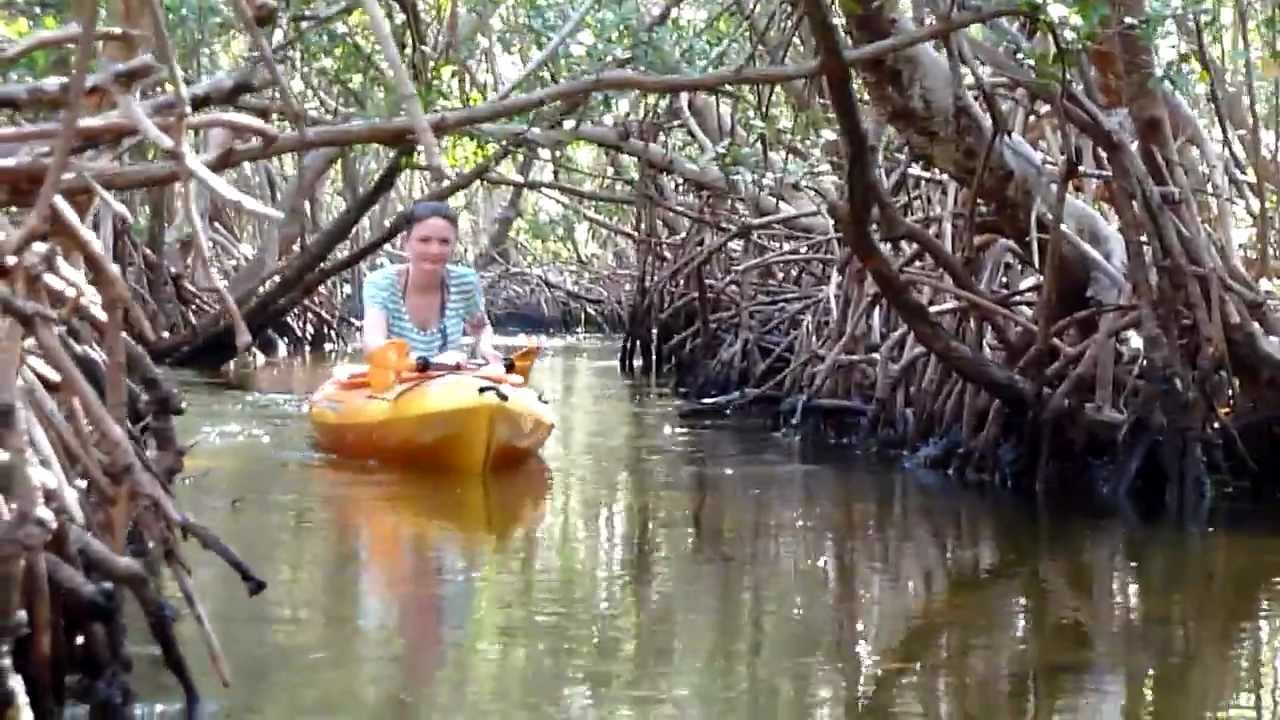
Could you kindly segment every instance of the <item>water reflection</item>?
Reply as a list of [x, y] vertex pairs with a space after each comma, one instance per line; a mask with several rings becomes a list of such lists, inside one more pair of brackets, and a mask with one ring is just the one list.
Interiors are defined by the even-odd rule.
[[518, 465], [483, 477], [460, 477], [329, 460], [313, 467], [314, 481], [331, 485], [326, 491], [340, 540], [360, 549], [361, 626], [385, 623], [395, 628], [404, 644], [402, 681], [406, 687], [429, 688], [450, 644], [456, 644], [465, 633], [473, 608], [476, 568], [485, 551], [499, 551], [517, 530], [538, 522], [550, 481], [549, 468], [539, 456]]
[[393, 536], [454, 537], [465, 546], [477, 546], [489, 549], [506, 542], [516, 530], [538, 522], [551, 479], [549, 467], [540, 456], [533, 456], [515, 466], [496, 471], [486, 476], [470, 477], [435, 473], [428, 469], [406, 469], [327, 458], [313, 466], [311, 473], [316, 482], [341, 485], [342, 493], [330, 495], [339, 527], [343, 529], [360, 529], [371, 535], [389, 539]]
[[[1224, 514], [1202, 533], [1076, 516], [1039, 516], [1033, 506], [856, 458], [816, 461], [784, 438], [679, 421], [665, 393], [620, 382], [608, 348], [560, 346], [539, 363], [534, 382], [560, 409], [561, 422], [535, 467], [489, 483], [410, 475], [328, 461], [310, 451], [297, 397], [309, 391], [313, 370], [283, 368], [229, 391], [192, 383], [184, 434], [205, 433], [191, 461], [208, 473], [181, 490], [184, 506], [223, 531], [272, 584], [267, 594], [250, 601], [227, 571], [197, 553], [197, 578], [232, 665], [235, 687], [220, 691], [202, 663], [198, 637], [185, 619], [181, 630], [203, 687], [225, 717], [1027, 717], [1152, 718], [1276, 716], [1280, 542], [1269, 514]], [[156, 660], [143, 653], [136, 669], [146, 697], [163, 703], [178, 697]]]

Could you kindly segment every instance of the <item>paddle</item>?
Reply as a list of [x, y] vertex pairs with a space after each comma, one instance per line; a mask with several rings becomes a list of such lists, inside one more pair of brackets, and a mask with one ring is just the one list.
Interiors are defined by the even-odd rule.
[[[372, 392], [384, 392], [395, 385], [401, 374], [414, 372], [421, 373], [436, 371], [457, 371], [467, 369], [462, 363], [453, 364], [428, 362], [425, 357], [413, 358], [408, 343], [403, 338], [392, 338], [367, 353], [365, 358], [369, 367], [367, 377]], [[533, 345], [524, 348], [505, 358], [503, 364], [507, 372], [519, 375], [527, 381], [533, 365], [542, 350], [539, 346]], [[479, 363], [474, 369], [484, 367], [484, 363]]]
[[517, 351], [506, 359], [511, 362], [504, 362], [507, 367], [507, 371], [520, 375], [527, 382], [533, 366], [541, 351], [541, 347], [537, 345], [530, 345]]
[[404, 339], [394, 338], [366, 353], [366, 360], [369, 366], [367, 375], [371, 389], [375, 392], [383, 392], [393, 387], [401, 373], [416, 369], [416, 361], [410, 356], [408, 343]]

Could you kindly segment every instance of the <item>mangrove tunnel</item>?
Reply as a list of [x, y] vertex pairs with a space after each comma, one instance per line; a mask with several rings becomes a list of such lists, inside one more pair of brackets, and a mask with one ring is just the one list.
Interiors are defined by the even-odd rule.
[[[255, 608], [291, 582], [255, 566], [260, 544], [217, 502], [219, 471], [189, 467], [210, 400], [188, 401], [231, 368], [321, 367], [288, 391], [305, 398], [338, 362], [360, 362], [366, 278], [401, 261], [415, 200], [444, 200], [459, 213], [454, 261], [477, 270], [486, 313], [501, 337], [544, 337], [561, 432], [622, 417], [659, 391], [672, 398], [670, 422], [629, 425], [625, 442], [650, 449], [704, 423], [842, 458], [846, 468], [887, 458], [963, 493], [1050, 523], [1079, 511], [1174, 524], [1173, 547], [1207, 530], [1220, 507], [1274, 507], [1280, 458], [1280, 304], [1275, 285], [1280, 207], [1280, 2], [1233, 0], [646, 0], [640, 1], [458, 0], [4, 0], [0, 19], [0, 717], [130, 716], [152, 668], [172, 674], [189, 717], [201, 706], [205, 660], [223, 689], [232, 685], [235, 650], [208, 609], [209, 584], [232, 584]], [[963, 530], [945, 543], [977, 556], [998, 545], [1008, 557], [939, 571], [966, 593], [931, 605], [915, 596], [870, 690], [843, 664], [844, 713], [891, 713], [947, 628], [1026, 584], [1109, 586], [1107, 563], [1077, 571], [1046, 568], [1082, 561], [1036, 545], [987, 515], [980, 542]], [[723, 530], [736, 502], [706, 499], [706, 459], [694, 463], [696, 553], [769, 555], [782, 537]], [[832, 537], [836, 608], [861, 630], [857, 552], [908, 565], [890, 537], [854, 543], [865, 518], [847, 516]], [[1230, 652], [1226, 637], [1274, 583], [1278, 556], [1251, 566], [1217, 625], [1199, 628], [1205, 652]], [[1185, 691], [1205, 713], [1229, 695], [1229, 672], [1215, 667], [1193, 690], [1171, 689], [1197, 673], [1192, 660], [1149, 687], [1129, 668], [1127, 698], [1155, 691], [1157, 711]], [[830, 512], [860, 496], [878, 519], [906, 508], [860, 469], [845, 482], [822, 480]], [[999, 697], [924, 700], [922, 715], [1025, 710], [1022, 689]], [[629, 542], [638, 605], [661, 602], [646, 529]], [[632, 475], [627, 520], [658, 533], [641, 481], [650, 458], [616, 447]], [[612, 387], [553, 339], [607, 337]], [[573, 444], [552, 466], [580, 488], [597, 484], [591, 451]], [[1194, 572], [1145, 569], [1124, 581], [1150, 595]], [[575, 361], [612, 415], [569, 391]], [[1103, 622], [1096, 595], [1075, 610], [1074, 622]], [[302, 409], [278, 423], [306, 433]], [[195, 581], [206, 555], [222, 564]], [[595, 443], [622, 442], [593, 426]], [[161, 663], [138, 668], [149, 647]], [[285, 521], [257, 508], [264, 526]]]

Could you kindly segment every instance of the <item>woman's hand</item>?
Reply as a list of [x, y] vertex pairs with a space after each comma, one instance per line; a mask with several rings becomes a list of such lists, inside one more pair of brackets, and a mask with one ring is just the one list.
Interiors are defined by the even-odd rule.
[[476, 354], [489, 363], [503, 364], [504, 356], [493, 347], [494, 332], [485, 314], [481, 313], [466, 323], [466, 331], [476, 339]]
[[504, 356], [493, 348], [487, 339], [480, 343], [477, 349], [478, 353], [486, 362], [491, 363], [502, 364]]
[[456, 365], [461, 366], [467, 362], [467, 357], [465, 353], [455, 350], [449, 350], [441, 353], [431, 358], [432, 364], [447, 365]]

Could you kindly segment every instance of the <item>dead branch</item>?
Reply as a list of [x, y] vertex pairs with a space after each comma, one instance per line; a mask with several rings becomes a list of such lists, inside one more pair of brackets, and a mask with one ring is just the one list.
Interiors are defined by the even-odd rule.
[[[71, 118], [79, 113], [78, 103], [68, 103], [67, 97], [83, 98], [87, 94], [100, 93], [115, 85], [130, 87], [152, 78], [164, 69], [150, 56], [140, 56], [101, 72], [89, 75], [81, 74], [78, 81], [75, 75], [68, 79], [47, 80], [18, 84], [0, 84], [0, 109], [20, 111], [72, 109]], [[84, 33], [91, 49], [93, 40], [93, 25]], [[77, 46], [77, 58], [81, 57]]]
[[389, 65], [403, 104], [412, 124], [418, 143], [424, 150], [427, 168], [434, 182], [439, 183], [447, 180], [447, 172], [443, 164], [433, 127], [424, 110], [417, 92], [399, 54], [386, 17], [378, 0], [362, 0], [364, 8], [369, 16], [371, 27]]
[[[74, 103], [64, 112], [62, 120], [62, 133], [54, 149], [54, 153], [39, 190], [33, 207], [18, 232], [0, 242], [0, 254], [12, 254], [25, 245], [28, 240], [47, 228], [51, 203], [56, 193], [63, 170], [67, 163], [74, 136], [73, 132], [79, 112], [80, 103]], [[85, 88], [97, 19], [96, 6], [85, 0], [80, 0], [77, 8], [83, 30], [78, 40], [73, 74], [67, 86], [68, 97], [80, 98]], [[0, 107], [3, 107], [3, 89], [0, 89]]]
[[588, 13], [595, 7], [597, 0], [587, 0], [570, 18], [561, 28], [544, 49], [518, 73], [516, 77], [496, 94], [494, 100], [499, 101], [508, 97], [530, 76], [537, 71], [549, 60], [554, 56], [585, 18]]
[[[73, 22], [56, 29], [36, 31], [12, 43], [0, 44], [0, 66], [14, 63], [33, 52], [77, 41], [83, 34], [79, 25]], [[93, 30], [93, 39], [98, 40], [114, 40], [137, 41], [146, 36], [132, 30], [113, 27], [103, 27]]]
[[260, 55], [280, 93], [285, 108], [301, 132], [305, 132], [306, 115], [301, 105], [294, 96], [273, 56], [273, 52], [267, 40], [261, 31], [254, 12], [250, 8], [246, 0], [232, 0], [231, 4], [258, 50]]

